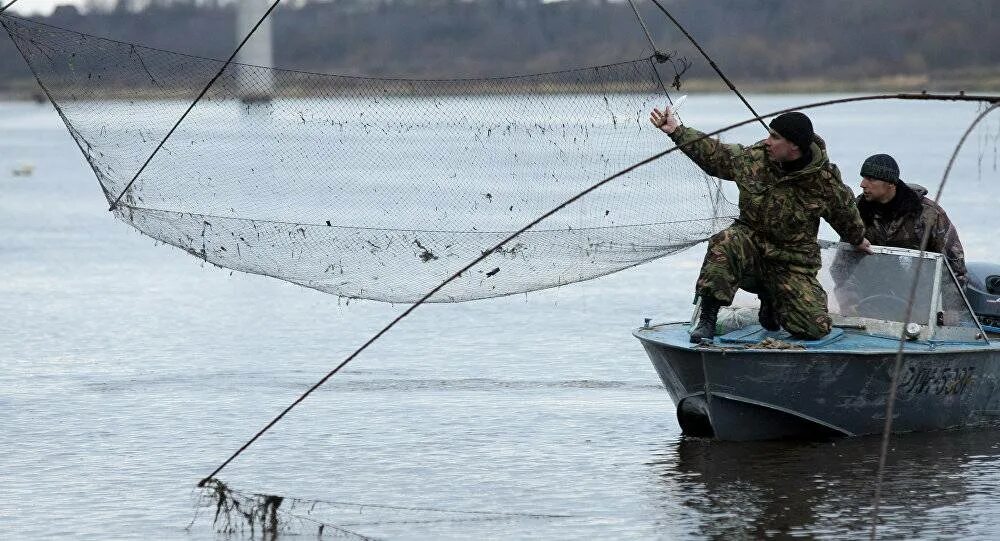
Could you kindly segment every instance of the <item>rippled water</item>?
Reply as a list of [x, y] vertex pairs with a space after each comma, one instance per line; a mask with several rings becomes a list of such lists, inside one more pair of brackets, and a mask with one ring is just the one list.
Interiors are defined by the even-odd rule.
[[[368, 536], [383, 538], [753, 538], [767, 536], [866, 537], [879, 442], [877, 437], [814, 443], [723, 443], [681, 438], [669, 398], [631, 332], [643, 319], [686, 320], [702, 247], [600, 280], [532, 294], [472, 303], [423, 307], [286, 418], [220, 475], [235, 488], [330, 502], [317, 507], [323, 519]], [[5, 537], [87, 539], [138, 538], [215, 539], [209, 511], [195, 519], [196, 482], [403, 307], [367, 302], [339, 303], [336, 298], [268, 279], [209, 268], [178, 250], [160, 246], [112, 219], [95, 180], [50, 106], [0, 103], [0, 425], [0, 524]], [[983, 431], [894, 437], [880, 518], [885, 538], [996, 538], [1000, 533], [996, 488], [1000, 475], [1000, 433]], [[907, 179], [935, 187], [951, 149], [976, 109], [969, 105], [894, 103], [821, 110], [811, 116], [852, 186], [862, 158], [878, 151], [897, 155]], [[995, 245], [996, 162], [994, 118], [969, 142], [944, 200], [972, 260], [991, 259]], [[685, 107], [687, 123], [715, 128], [745, 115], [728, 96], [694, 96]], [[797, 96], [752, 97], [761, 111], [813, 100]], [[8, 173], [22, 161], [36, 165], [35, 175], [24, 179]], [[469, 510], [560, 517], [468, 515]], [[728, 139], [748, 141], [758, 133], [750, 128]]]

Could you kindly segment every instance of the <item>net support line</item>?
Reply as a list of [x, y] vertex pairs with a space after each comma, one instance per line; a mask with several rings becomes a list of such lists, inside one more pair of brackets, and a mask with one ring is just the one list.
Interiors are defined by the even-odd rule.
[[4, 13], [5, 11], [19, 1], [20, 0], [13, 0], [8, 3], [2, 7], [0, 7], [0, 14]]
[[666, 61], [670, 56], [659, 51], [653, 38], [646, 24], [633, 0], [628, 1], [652, 49], [652, 55], [650, 58], [650, 63], [656, 76], [660, 88], [663, 92], [667, 99], [669, 104], [673, 104], [673, 100], [666, 88], [660, 76], [659, 71], [656, 67], [656, 63]]
[[[447, 285], [513, 240], [563, 209], [615, 179], [677, 151], [681, 146], [672, 146], [599, 181], [543, 214], [489, 249], [436, 286], [366, 341], [283, 410], [207, 476], [198, 482], [198, 487], [203, 487], [293, 409], [376, 341]], [[768, 117], [798, 110], [810, 109], [845, 103], [899, 99], [906, 100], [961, 101], [995, 104], [1000, 104], [1000, 95], [932, 94], [913, 94], [902, 93], [870, 95], [835, 99], [811, 103], [796, 107], [778, 110], [764, 115]], [[688, 146], [700, 141], [761, 120], [760, 115], [708, 133], [684, 145]]]
[[760, 123], [767, 132], [770, 128], [763, 122], [762, 118], [754, 109], [743, 95], [723, 72], [714, 61], [694, 38], [666, 8], [657, 0], [651, 0], [664, 14], [684, 35], [696, 48], [709, 63], [710, 65], [728, 86], [738, 97]]
[[[873, 497], [871, 526], [869, 538], [873, 541], [876, 539], [881, 496], [881, 490], [883, 482], [894, 413], [894, 404], [897, 397], [897, 393], [899, 378], [903, 365], [904, 348], [906, 341], [905, 331], [900, 334], [898, 347], [893, 366], [889, 394], [886, 406], [885, 420], [876, 475], [875, 491]], [[971, 132], [987, 115], [1000, 107], [1000, 103], [994, 102], [973, 120], [961, 137], [948, 162], [933, 202], [938, 204], [947, 183], [950, 173], [958, 154]], [[906, 322], [910, 321], [914, 301], [924, 261], [924, 256], [932, 228], [928, 227], [924, 231], [920, 245], [920, 253], [909, 295], [905, 318]]]
[[214, 84], [222, 75], [245, 45], [263, 23], [270, 15], [277, 6], [281, 0], [275, 0], [269, 8], [247, 34], [211, 80], [205, 86], [199, 94], [164, 137], [110, 206], [108, 211], [114, 211], [123, 197], [129, 190], [171, 136], [195, 107], [207, 93]]
[[645, 22], [642, 17], [638, 10], [636, 5], [633, 0], [628, 0], [629, 4], [637, 18], [638, 22], [651, 46], [653, 54], [656, 55], [658, 54], [658, 49]]

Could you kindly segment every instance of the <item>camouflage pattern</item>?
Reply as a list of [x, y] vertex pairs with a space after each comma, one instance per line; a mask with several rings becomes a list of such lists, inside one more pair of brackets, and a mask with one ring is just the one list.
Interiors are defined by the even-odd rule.
[[827, 296], [816, 277], [816, 268], [796, 265], [770, 263], [760, 255], [760, 244], [754, 231], [744, 224], [739, 223], [711, 237], [696, 288], [697, 295], [714, 298], [724, 305], [730, 305], [738, 288], [773, 298], [783, 328], [797, 336], [810, 339], [817, 339], [830, 333], [832, 321], [827, 312]]
[[831, 320], [827, 312], [827, 297], [816, 277], [821, 264], [820, 251], [817, 241], [820, 217], [827, 220], [844, 241], [856, 245], [864, 240], [864, 227], [851, 191], [842, 181], [838, 168], [829, 162], [823, 140], [815, 135], [811, 148], [813, 160], [798, 172], [786, 173], [768, 157], [763, 141], [748, 147], [736, 144], [722, 144], [718, 140], [707, 138], [697, 141], [704, 133], [681, 125], [670, 136], [687, 155], [708, 174], [721, 179], [735, 181], [739, 189], [740, 216], [735, 225], [712, 237], [697, 284], [697, 294], [714, 298], [724, 305], [730, 304], [738, 288], [769, 295], [774, 301], [785, 329], [803, 338], [819, 338], [830, 332]]
[[959, 281], [964, 284], [966, 279], [966, 269], [964, 259], [964, 250], [955, 227], [943, 209], [932, 200], [926, 197], [927, 189], [914, 183], [904, 189], [898, 188], [896, 197], [904, 199], [899, 203], [900, 211], [892, 216], [886, 216], [878, 212], [878, 207], [866, 201], [863, 196], [858, 196], [857, 203], [865, 224], [865, 236], [872, 244], [913, 249], [919, 249], [925, 231], [930, 227], [930, 234], [926, 250], [944, 255]]
[[844, 241], [853, 245], [860, 244], [864, 237], [864, 226], [854, 202], [854, 193], [842, 182], [839, 169], [829, 161], [824, 141], [816, 135], [811, 148], [813, 157], [812, 162], [799, 171], [787, 174], [774, 162], [769, 159], [762, 142], [746, 147], [736, 144], [723, 144], [709, 137], [692, 144], [705, 134], [681, 125], [670, 136], [676, 144], [683, 145], [682, 150], [709, 175], [722, 179], [735, 181], [739, 189], [740, 221], [746, 224], [756, 233], [763, 256], [770, 262], [778, 262], [819, 268], [821, 263], [818, 242], [819, 218], [825, 218]]

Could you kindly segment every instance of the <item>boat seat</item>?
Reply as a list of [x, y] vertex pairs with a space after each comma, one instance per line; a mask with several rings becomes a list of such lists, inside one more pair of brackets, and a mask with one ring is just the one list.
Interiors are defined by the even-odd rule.
[[738, 329], [715, 338], [720, 344], [753, 344], [758, 343], [767, 338], [771, 338], [792, 344], [800, 345], [807, 348], [821, 347], [841, 339], [845, 332], [839, 328], [834, 328], [828, 335], [816, 340], [805, 340], [794, 338], [786, 330], [772, 331], [767, 331], [757, 324]]

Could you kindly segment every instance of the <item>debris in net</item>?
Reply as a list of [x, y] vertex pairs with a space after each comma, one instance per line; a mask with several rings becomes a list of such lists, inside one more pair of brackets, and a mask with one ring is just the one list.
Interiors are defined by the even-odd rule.
[[[446, 509], [426, 506], [411, 506], [312, 499], [303, 499], [245, 492], [231, 488], [220, 480], [213, 478], [206, 482], [201, 492], [199, 509], [210, 509], [213, 514], [213, 526], [218, 533], [230, 535], [245, 535], [251, 538], [273, 539], [279, 535], [297, 535], [313, 532], [321, 536], [325, 534], [365, 540], [373, 538], [357, 531], [358, 527], [376, 527], [388, 525], [426, 525], [469, 522], [527, 520], [551, 520], [573, 518], [572, 515]], [[189, 529], [199, 520], [200, 512], [192, 520]]]
[[258, 530], [262, 533], [278, 533], [284, 528], [284, 523], [279, 516], [278, 511], [283, 501], [280, 496], [266, 495], [253, 495], [249, 497], [235, 493], [223, 482], [213, 478], [205, 486], [205, 490], [209, 492], [209, 496], [214, 505], [213, 525], [219, 533], [247, 533], [254, 535]]
[[[259, 535], [263, 539], [274, 539], [280, 534], [294, 534], [305, 524], [311, 529], [315, 527], [318, 535], [322, 535], [325, 530], [329, 528], [338, 534], [358, 539], [367, 540], [371, 538], [340, 526], [323, 522], [309, 517], [309, 511], [305, 511], [293, 501], [287, 502], [282, 496], [241, 492], [232, 489], [220, 480], [212, 478], [204, 484], [201, 499], [202, 506], [214, 509], [213, 526], [217, 533], [232, 535], [248, 535], [252, 540]], [[199, 517], [197, 513], [188, 528], [192, 527]]]
[[768, 337], [757, 343], [745, 345], [746, 349], [765, 349], [788, 350], [804, 350], [807, 348], [801, 344], [790, 343], [773, 337]]
[[419, 255], [420, 259], [426, 263], [427, 262], [438, 259], [436, 255], [420, 243], [419, 239], [415, 239], [414, 244], [422, 251]]
[[[178, 104], [195, 99], [203, 83], [217, 74], [223, 63], [91, 36], [4, 14], [1, 21], [57, 107], [110, 201], [123, 194], [114, 215], [143, 233], [218, 267], [274, 277], [342, 297], [413, 303], [427, 288], [515, 231], [606, 176], [648, 157], [666, 144], [663, 134], [647, 123], [620, 122], [646, 113], [652, 104], [667, 101], [656, 69], [671, 69], [646, 58], [595, 67], [524, 76], [474, 79], [417, 80], [332, 76], [233, 64], [213, 85], [127, 191], [126, 186], [179, 117]], [[693, 246], [730, 224], [735, 205], [718, 197], [711, 178], [679, 152], [609, 183], [518, 238], [521, 247], [505, 254], [526, 264], [505, 266], [487, 287], [469, 272], [435, 294], [428, 302], [455, 302], [532, 291], [604, 276]], [[275, 98], [266, 108], [242, 103], [245, 88], [273, 88]], [[587, 247], [597, 240], [615, 248], [588, 255]], [[330, 260], [341, 260], [335, 277], [327, 271]], [[480, 102], [482, 114], [470, 113], [469, 102]], [[634, 186], [646, 187], [638, 198]], [[609, 226], [608, 210], [617, 215]]]

